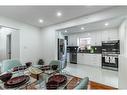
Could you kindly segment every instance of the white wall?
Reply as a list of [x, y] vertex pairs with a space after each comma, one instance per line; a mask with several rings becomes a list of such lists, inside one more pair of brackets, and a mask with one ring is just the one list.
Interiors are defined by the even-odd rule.
[[20, 37], [19, 36], [20, 40], [15, 44], [19, 43], [20, 45], [20, 50], [18, 46], [17, 48], [17, 51], [21, 52], [20, 53], [20, 59], [22, 63], [26, 62], [31, 61], [35, 63], [37, 62], [40, 57], [40, 29], [31, 25], [25, 24], [11, 19], [0, 16], [0, 25], [14, 28], [19, 29]]
[[55, 27], [52, 27], [48, 28], [41, 30], [41, 55], [43, 60], [44, 58], [45, 63], [48, 64], [51, 60], [56, 59], [57, 59], [57, 38], [56, 40], [57, 35], [55, 31]]
[[121, 25], [119, 29], [120, 39], [120, 53], [119, 60], [120, 58], [119, 67], [119, 89], [127, 89], [127, 20], [125, 20]]
[[118, 40], [119, 39], [119, 35], [118, 30], [117, 28], [111, 28], [113, 29], [109, 29], [99, 30], [86, 32], [86, 31], [81, 33], [77, 33], [68, 35], [68, 41], [70, 42], [68, 42], [70, 46], [74, 45], [75, 46], [79, 45], [77, 43], [77, 39], [79, 38], [83, 38], [83, 37], [87, 38], [90, 37], [91, 39], [91, 45], [94, 46], [100, 46], [102, 42], [103, 41]]

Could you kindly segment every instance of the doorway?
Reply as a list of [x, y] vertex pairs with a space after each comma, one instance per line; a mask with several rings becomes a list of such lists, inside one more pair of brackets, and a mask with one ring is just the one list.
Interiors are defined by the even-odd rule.
[[6, 43], [7, 43], [6, 47], [7, 53], [6, 52], [7, 56], [7, 59], [11, 59], [11, 45], [12, 41], [11, 43], [12, 34], [8, 34], [7, 36], [7, 40]]
[[1, 26], [0, 31], [0, 61], [2, 61], [8, 59], [19, 59], [20, 57], [20, 34], [18, 29], [15, 29], [7, 27]]

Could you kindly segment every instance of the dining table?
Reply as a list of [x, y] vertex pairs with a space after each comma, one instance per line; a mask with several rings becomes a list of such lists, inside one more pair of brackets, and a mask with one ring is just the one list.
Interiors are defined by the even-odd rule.
[[[44, 71], [37, 67], [32, 66], [32, 67], [27, 68], [26, 70], [22, 71], [14, 72], [17, 73], [21, 73], [18, 75], [26, 75], [30, 77], [28, 78], [30, 78], [28, 82], [18, 87], [12, 88], [5, 88], [4, 84], [1, 80], [0, 83], [0, 89], [13, 89], [17, 90], [24, 89], [26, 90], [33, 89], [39, 90], [37, 89], [47, 90], [47, 86], [46, 85], [48, 82], [50, 77], [57, 75], [61, 75], [66, 77], [67, 79], [67, 81], [63, 84], [58, 86], [57, 89], [57, 90], [68, 89], [72, 89], [77, 86], [82, 79], [68, 74], [67, 73], [62, 71], [58, 72], [57, 70], [47, 69], [49, 70], [44, 70]], [[37, 75], [39, 77], [34, 77], [33, 74]]]

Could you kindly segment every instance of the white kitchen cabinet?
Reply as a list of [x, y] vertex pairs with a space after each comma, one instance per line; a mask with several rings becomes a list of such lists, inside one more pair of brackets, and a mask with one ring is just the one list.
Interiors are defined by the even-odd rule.
[[79, 64], [83, 64], [84, 60], [84, 58], [82, 57], [84, 57], [83, 53], [77, 53], [77, 63]]
[[67, 53], [67, 63], [70, 63], [70, 53]]
[[82, 53], [78, 53], [77, 56], [77, 63], [80, 64], [84, 64], [97, 67], [101, 67], [101, 54], [94, 54]]
[[77, 46], [77, 39], [76, 35], [72, 35], [68, 37], [68, 45], [71, 46]]
[[91, 36], [91, 45], [94, 46], [100, 46], [101, 44], [102, 35], [101, 32], [93, 32]]
[[99, 67], [101, 67], [101, 54], [91, 54], [91, 65]]
[[119, 39], [118, 32], [118, 30], [116, 29], [110, 29], [106, 31], [103, 31], [102, 34], [102, 41], [106, 41], [117, 40]]
[[118, 33], [115, 33], [119, 31], [111, 31], [113, 32], [109, 32], [108, 35], [108, 40], [118, 40], [119, 36], [118, 38]]

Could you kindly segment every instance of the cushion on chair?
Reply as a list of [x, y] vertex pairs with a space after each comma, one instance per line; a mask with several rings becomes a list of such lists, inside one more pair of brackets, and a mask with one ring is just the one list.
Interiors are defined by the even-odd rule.
[[88, 87], [89, 79], [90, 78], [87, 77], [83, 78], [79, 84], [73, 89], [77, 90], [81, 90], [89, 88]]
[[13, 60], [4, 60], [2, 63], [2, 72], [6, 72], [9, 71], [15, 67], [22, 66], [22, 64], [17, 60], [11, 59]]

